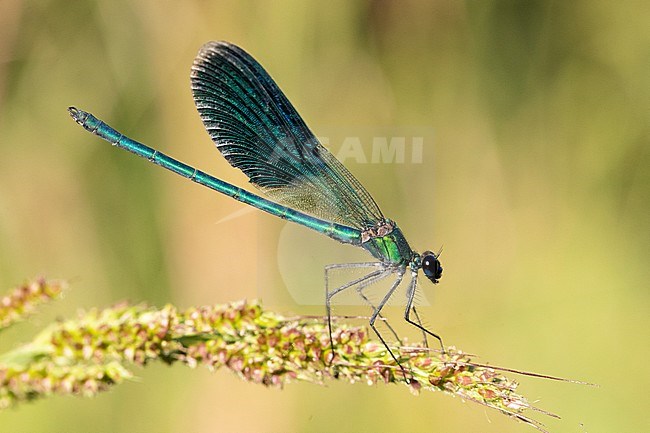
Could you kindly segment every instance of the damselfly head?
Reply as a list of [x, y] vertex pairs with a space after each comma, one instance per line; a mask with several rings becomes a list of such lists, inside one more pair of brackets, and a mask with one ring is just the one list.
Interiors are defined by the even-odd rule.
[[443, 269], [439, 260], [438, 261], [439, 254], [436, 254], [430, 251], [425, 251], [421, 257], [421, 266], [422, 270], [426, 277], [430, 280], [435, 284], [437, 284], [442, 275]]

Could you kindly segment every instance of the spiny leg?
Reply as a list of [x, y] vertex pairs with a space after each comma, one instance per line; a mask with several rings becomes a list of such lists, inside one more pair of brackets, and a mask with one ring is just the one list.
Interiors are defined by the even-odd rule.
[[[326, 300], [329, 295], [329, 272], [334, 269], [344, 269], [373, 268], [381, 268], [383, 263], [375, 261], [375, 262], [346, 263], [336, 264], [330, 264], [325, 266], [324, 271], [326, 298]], [[335, 294], [351, 286], [346, 285], [345, 288], [338, 288], [334, 290]], [[351, 285], [357, 284], [359, 280], [351, 282]], [[369, 275], [365, 275], [362, 279], [365, 279]], [[328, 317], [330, 316], [328, 312]]]
[[398, 275], [395, 281], [382, 300], [374, 313], [371, 317], [370, 322], [371, 327], [401, 370], [404, 375], [405, 380], [408, 376], [406, 371], [393, 352], [387, 344], [376, 327], [375, 322], [381, 311], [400, 284], [402, 282], [404, 274], [404, 268], [402, 268], [397, 271]]
[[[329, 289], [329, 272], [333, 269], [367, 268], [383, 268], [382, 262], [362, 262], [360, 263], [353, 263], [331, 264], [325, 266], [325, 280], [326, 300], [346, 289], [354, 285], [364, 281], [369, 278], [378, 274], [374, 272], [358, 279], [345, 284], [345, 285], [333, 290], [331, 296]], [[328, 309], [328, 317], [330, 317], [329, 308]]]
[[[415, 306], [413, 304], [412, 308], [411, 308], [414, 314], [419, 325], [423, 327], [421, 318], [420, 317], [417, 311]], [[423, 337], [423, 342], [424, 346], [428, 349], [429, 348], [428, 343], [428, 341], [426, 332], [422, 331]]]
[[382, 262], [378, 261], [371, 262], [346, 263], [330, 264], [325, 266], [325, 276], [327, 280], [329, 270], [334, 269], [342, 269], [365, 268], [370, 268], [372, 267], [379, 268], [384, 266]]
[[[412, 276], [411, 283], [409, 283], [409, 290], [407, 293], [407, 297], [411, 296], [409, 291], [413, 291], [413, 299], [415, 295], [414, 289], [417, 285], [418, 274], [412, 272], [411, 275]], [[414, 304], [411, 309], [415, 315], [417, 321], [419, 325], [423, 327], [421, 319]], [[425, 348], [429, 349], [427, 335], [425, 331], [421, 331], [423, 335], [423, 343]], [[416, 279], [415, 283], [414, 284], [413, 279]]]
[[[362, 267], [383, 267], [384, 265], [380, 262], [362, 262], [360, 263], [353, 263], [333, 264], [325, 266], [325, 271], [326, 293], [327, 293], [329, 273], [330, 270], [335, 269], [364, 268]], [[376, 311], [376, 307], [368, 297], [362, 292], [365, 288], [386, 277], [386, 274], [375, 279], [359, 284], [356, 290], [361, 298], [372, 308], [373, 312]], [[383, 321], [394, 336], [396, 340], [400, 340], [399, 336], [387, 320], [380, 313], [379, 317]]]
[[[329, 337], [330, 337], [330, 344], [332, 351], [332, 361], [334, 354], [334, 347], [332, 335], [331, 308], [331, 299], [339, 293], [356, 285], [369, 281], [374, 282], [388, 275], [389, 271], [385, 269], [380, 262], [367, 262], [363, 263], [337, 264], [325, 266], [326, 309], [327, 313]], [[371, 273], [343, 285], [330, 292], [329, 289], [329, 278], [328, 273], [331, 269], [342, 268], [368, 268], [373, 267], [379, 268]]]
[[432, 332], [427, 329], [419, 322], [419, 318], [416, 311], [416, 315], [418, 322], [413, 321], [410, 317], [410, 313], [412, 309], [414, 310], [413, 304], [413, 300], [415, 295], [415, 291], [417, 283], [417, 272], [412, 272], [412, 279], [409, 286], [407, 293], [407, 305], [406, 305], [404, 317], [407, 322], [421, 330], [422, 332], [427, 334], [435, 338], [439, 341], [443, 355], [446, 351], [443, 342], [440, 336]]
[[346, 284], [334, 290], [326, 295], [326, 305], [328, 320], [328, 328], [332, 353], [334, 353], [334, 349], [332, 333], [331, 318], [331, 300], [335, 295], [356, 285], [360, 285], [362, 289], [383, 279], [390, 275], [392, 272], [386, 269], [375, 271], [363, 277]]
[[[364, 289], [369, 286], [376, 281], [371, 282], [373, 283], [362, 284], [364, 285], [359, 285], [356, 289], [360, 297], [372, 308], [373, 312], [377, 310], [377, 308], [367, 296], [363, 292]], [[400, 342], [400, 337], [394, 329], [390, 324], [384, 317], [381, 313], [378, 317], [379, 317], [393, 335], [396, 340]]]
[[[326, 288], [326, 294], [328, 289], [328, 283], [329, 273], [330, 269], [345, 268], [380, 267], [384, 265], [380, 262], [362, 262], [364, 263], [340, 264], [334, 264], [326, 266], [325, 270]], [[359, 283], [356, 290], [360, 297], [371, 307], [373, 312], [376, 311], [376, 307], [368, 297], [362, 292], [365, 288], [370, 286], [384, 278], [389, 274], [387, 273], [376, 277], [376, 278]], [[400, 341], [400, 337], [384, 316], [380, 314], [379, 317], [386, 325], [397, 341]], [[332, 337], [331, 332], [331, 324], [329, 328], [330, 332], [330, 342]], [[328, 311], [328, 318], [331, 317], [329, 310]], [[332, 351], [333, 349], [333, 343], [332, 345]]]

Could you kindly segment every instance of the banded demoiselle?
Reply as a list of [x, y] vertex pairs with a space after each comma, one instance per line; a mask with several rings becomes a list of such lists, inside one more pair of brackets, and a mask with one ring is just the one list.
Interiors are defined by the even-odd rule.
[[[270, 214], [307, 227], [338, 241], [365, 249], [376, 261], [330, 265], [325, 268], [326, 306], [330, 337], [332, 342], [331, 313], [332, 297], [353, 287], [373, 310], [369, 324], [406, 376], [405, 370], [377, 328], [376, 319], [383, 319], [381, 311], [409, 272], [411, 278], [406, 291], [405, 320], [423, 332], [437, 339], [444, 351], [441, 337], [422, 326], [413, 302], [420, 270], [435, 285], [442, 276], [442, 267], [436, 253], [427, 251], [420, 255], [411, 248], [397, 224], [384, 216], [372, 197], [355, 177], [321, 144], [277, 85], [261, 65], [242, 49], [228, 42], [208, 42], [200, 50], [191, 68], [191, 81], [194, 101], [205, 127], [218, 149], [232, 166], [241, 170], [268, 199], [211, 176], [125, 136], [91, 114], [73, 107], [68, 110], [73, 119], [90, 132], [118, 147], [131, 152], [184, 177]], [[337, 288], [330, 289], [328, 273], [335, 268], [366, 268], [369, 273]], [[392, 276], [394, 280], [380, 302], [376, 306], [363, 293], [364, 288]]]

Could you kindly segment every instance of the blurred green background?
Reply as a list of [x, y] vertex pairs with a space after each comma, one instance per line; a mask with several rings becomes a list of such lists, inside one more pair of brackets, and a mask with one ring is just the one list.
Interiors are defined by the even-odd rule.
[[[445, 274], [439, 286], [421, 285], [434, 304], [421, 312], [445, 340], [492, 363], [599, 383], [600, 388], [522, 378], [521, 391], [542, 407], [564, 416], [547, 424], [554, 433], [640, 432], [650, 430], [648, 361], [650, 217], [650, 10], [646, 2], [448, 1], [135, 1], [1, 0], [0, 11], [0, 287], [8, 289], [28, 276], [42, 275], [72, 280], [67, 296], [30, 321], [2, 334], [2, 352], [25, 340], [57, 317], [72, 317], [78, 309], [110, 305], [123, 299], [160, 305], [171, 302], [181, 307], [257, 297], [266, 282], [259, 270], [274, 264], [273, 249], [260, 246], [281, 231], [282, 223], [257, 212], [216, 223], [244, 206], [115, 150], [82, 130], [69, 118], [65, 108], [73, 104], [90, 111], [136, 139], [241, 186], [247, 181], [216, 152], [196, 113], [189, 88], [189, 68], [199, 47], [208, 40], [225, 39], [243, 46], [267, 68], [313, 130], [352, 127], [426, 127], [435, 129], [435, 142], [424, 150], [423, 164], [350, 165], [390, 218], [396, 219], [416, 250], [444, 248]], [[140, 379], [93, 399], [53, 398], [0, 414], [0, 431], [79, 432], [325, 432], [334, 431], [521, 432], [533, 430], [493, 412], [437, 393], [414, 397], [405, 387], [332, 384], [326, 387], [296, 383], [279, 390], [244, 383], [229, 373], [152, 365], [136, 372]], [[322, 264], [314, 270], [299, 267], [315, 293], [322, 293]], [[319, 314], [321, 308], [287, 304], [274, 307], [282, 312]], [[296, 253], [308, 257], [313, 244], [296, 240]], [[360, 253], [324, 240], [342, 256]]]

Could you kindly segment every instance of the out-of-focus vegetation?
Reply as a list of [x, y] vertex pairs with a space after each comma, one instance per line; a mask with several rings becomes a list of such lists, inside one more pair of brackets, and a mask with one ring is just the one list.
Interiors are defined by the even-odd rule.
[[[189, 67], [199, 47], [208, 40], [225, 39], [243, 46], [268, 69], [316, 133], [411, 128], [436, 131], [425, 141], [422, 163], [360, 164], [344, 161], [375, 197], [386, 215], [397, 221], [416, 250], [437, 249], [444, 243], [444, 276], [439, 286], [421, 285], [433, 305], [420, 309], [430, 327], [458, 346], [494, 363], [600, 383], [600, 389], [525, 379], [528, 396], [541, 398], [539, 405], [565, 417], [548, 425], [553, 432], [647, 431], [649, 295], [650, 195], [650, 11], [645, 2], [441, 1], [230, 2], [3, 0], [0, 4], [0, 287], [8, 288], [35, 274], [73, 279], [65, 302], [46, 309], [51, 318], [73, 315], [76, 309], [107, 305], [125, 299], [157, 304], [196, 305], [255, 297], [283, 279], [265, 278], [277, 263], [301, 263], [289, 272], [309, 280], [317, 297], [322, 293], [322, 262], [309, 267], [302, 260], [327, 247], [329, 262], [367, 257], [298, 228], [286, 237], [282, 222], [254, 212], [221, 222], [243, 206], [107, 146], [75, 125], [65, 109], [73, 104], [92, 112], [131, 136], [241, 186], [247, 181], [216, 152], [195, 112], [189, 88]], [[520, 432], [527, 427], [438, 395], [411, 396], [404, 388], [372, 388], [340, 384], [325, 388], [297, 385], [281, 391], [248, 385], [228, 374], [160, 367], [141, 371], [142, 379], [94, 399], [52, 399], [0, 414], [1, 431], [131, 432], [222, 431], [369, 431]], [[3, 332], [0, 344], [4, 352], [50, 321], [44, 317]], [[285, 312], [320, 314], [323, 309], [285, 302]], [[388, 313], [399, 322], [399, 309]]]

